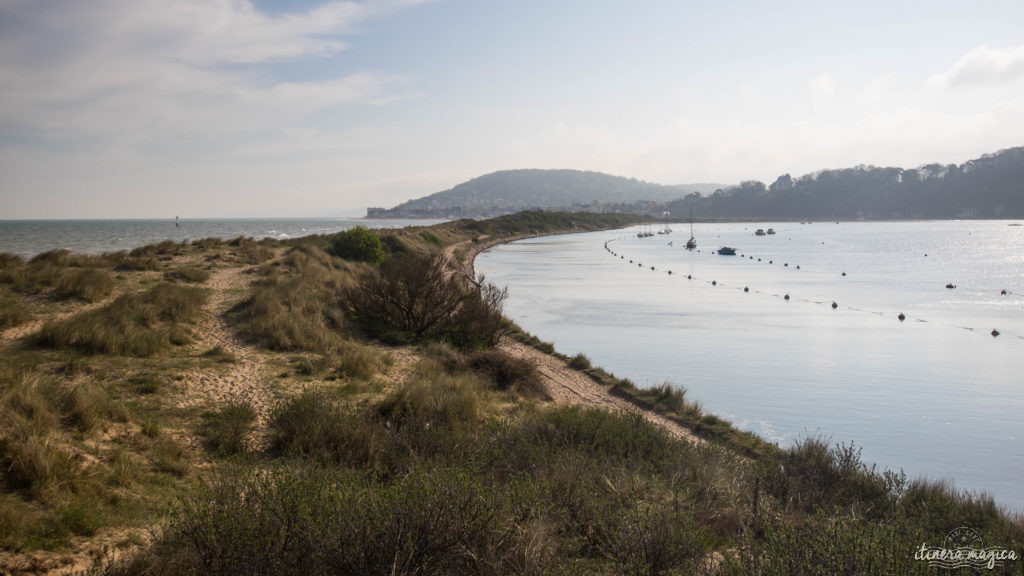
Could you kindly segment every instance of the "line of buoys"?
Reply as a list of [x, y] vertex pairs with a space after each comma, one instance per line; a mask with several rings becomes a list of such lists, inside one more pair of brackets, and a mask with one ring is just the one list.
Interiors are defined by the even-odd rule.
[[[853, 307], [848, 307], [851, 311], [864, 312], [884, 316], [884, 312], [865, 310]], [[899, 312], [897, 318], [900, 322], [904, 322], [908, 318], [903, 312]], [[822, 301], [809, 300], [804, 298], [797, 298], [805, 302], [823, 305]], [[625, 255], [620, 255], [607, 248], [607, 242], [605, 248], [614, 256], [618, 255], [620, 259], [625, 259]], [[1001, 334], [998, 329], [993, 329], [990, 333], [992, 337], [997, 337]], [[785, 293], [782, 297], [786, 302], [790, 301], [792, 297], [789, 293]], [[838, 302], [832, 300], [831, 307], [834, 310], [838, 309]], [[954, 289], [958, 286], [950, 282], [945, 287], [948, 289]], [[976, 331], [973, 327], [960, 326], [960, 328], [974, 332]], [[928, 323], [928, 319], [914, 318], [917, 322]], [[749, 286], [744, 286], [742, 290], [745, 294], [750, 292]], [[718, 286], [717, 280], [713, 280], [708, 283], [712, 286]], [[1010, 293], [1005, 289], [1002, 289], [999, 294], [1006, 295]], [[687, 274], [686, 277], [689, 281], [694, 279], [692, 274]], [[672, 270], [667, 270], [666, 273], [670, 276], [674, 274]], [[652, 271], [656, 270], [656, 266], [649, 266]], [[643, 267], [643, 263], [637, 262], [638, 267]], [[844, 270], [841, 274], [845, 278], [847, 274]], [[764, 294], [760, 291], [756, 290], [754, 292], [758, 294]], [[628, 263], [633, 264], [634, 260], [630, 259]], [[800, 270], [800, 265], [796, 265], [795, 268]], [[756, 259], [758, 262], [762, 261], [761, 257]], [[774, 260], [769, 260], [769, 264], [773, 264]], [[1024, 339], [1024, 336], [1016, 336], [1019, 338]], [[789, 267], [788, 261], [784, 266]], [[749, 260], [755, 257], [750, 255]], [[778, 294], [772, 294], [778, 298]], [[709, 253], [714, 255], [714, 252]]]

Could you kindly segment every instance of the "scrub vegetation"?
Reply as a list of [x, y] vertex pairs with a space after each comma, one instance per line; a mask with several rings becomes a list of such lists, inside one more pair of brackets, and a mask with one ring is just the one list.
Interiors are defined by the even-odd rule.
[[[990, 498], [866, 466], [856, 447], [810, 438], [783, 450], [704, 412], [679, 389], [665, 385], [643, 390], [592, 365], [584, 355], [559, 360], [631, 407], [616, 411], [552, 401], [545, 373], [505, 345], [512, 338], [553, 354], [552, 346], [524, 333], [501, 316], [502, 291], [463, 273], [474, 247], [513, 236], [619, 226], [629, 222], [617, 216], [528, 213], [486, 221], [456, 221], [428, 228], [362, 231], [379, 239], [382, 259], [343, 258], [331, 236], [283, 242], [242, 239], [159, 244], [120, 254], [88, 257], [52, 252], [32, 260], [0, 256], [0, 339], [0, 566], [29, 574], [73, 563], [84, 572], [110, 575], [269, 574], [833, 574], [925, 572], [913, 554], [923, 543], [938, 546], [953, 527], [970, 526], [991, 544], [1024, 553], [1023, 521], [1000, 510]], [[63, 293], [56, 278], [109, 286], [92, 299]], [[654, 412], [690, 430], [700, 441], [676, 437], [647, 417]]]

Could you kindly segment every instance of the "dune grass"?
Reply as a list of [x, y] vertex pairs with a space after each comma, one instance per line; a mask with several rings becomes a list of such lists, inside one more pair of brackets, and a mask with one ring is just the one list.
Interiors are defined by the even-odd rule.
[[324, 352], [338, 346], [342, 340], [340, 332], [345, 326], [339, 298], [341, 291], [353, 282], [351, 266], [334, 260], [319, 247], [311, 244], [299, 244], [288, 251], [280, 261], [262, 269], [262, 278], [256, 284], [251, 296], [230, 312], [240, 334], [272, 350]]
[[206, 299], [206, 293], [198, 288], [162, 283], [140, 293], [124, 294], [104, 307], [79, 313], [65, 319], [45, 323], [36, 338], [38, 345], [61, 349], [72, 348], [87, 353], [151, 356], [172, 345], [180, 345], [190, 341], [186, 324], [195, 318]]

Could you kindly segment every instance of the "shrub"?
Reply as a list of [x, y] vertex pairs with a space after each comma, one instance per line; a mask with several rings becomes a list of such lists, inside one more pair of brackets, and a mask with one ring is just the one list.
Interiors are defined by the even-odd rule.
[[250, 404], [243, 402], [235, 402], [226, 405], [212, 412], [206, 414], [201, 432], [208, 449], [220, 456], [228, 456], [248, 452], [250, 445], [250, 437], [253, 431], [257, 415], [255, 408]]
[[357, 285], [346, 291], [344, 297], [352, 313], [369, 330], [379, 337], [394, 341], [417, 341], [432, 338], [443, 338], [458, 346], [470, 348], [495, 344], [502, 327], [501, 306], [507, 293], [488, 284], [479, 287], [459, 280], [442, 254], [435, 253], [427, 256], [409, 255], [387, 259], [377, 270], [366, 274]]
[[496, 390], [513, 390], [525, 396], [531, 396], [546, 399], [550, 399], [545, 388], [535, 365], [527, 360], [514, 357], [502, 351], [493, 349], [473, 352], [467, 359], [468, 366], [484, 376]]
[[461, 428], [478, 420], [481, 402], [479, 386], [473, 378], [448, 374], [442, 367], [429, 360], [424, 360], [419, 364], [411, 377], [394, 387], [378, 405], [378, 414], [384, 419], [400, 427], [427, 428], [436, 427]]
[[582, 353], [578, 353], [570, 359], [568, 365], [574, 369], [586, 371], [591, 369], [592, 367], [591, 363], [588, 357]]
[[363, 226], [356, 226], [355, 228], [336, 234], [329, 242], [328, 252], [343, 259], [356, 261], [367, 262], [374, 265], [380, 264], [384, 258], [384, 252], [380, 238], [375, 234]]
[[300, 394], [279, 404], [271, 414], [269, 425], [273, 450], [286, 456], [306, 456], [321, 460], [342, 461], [365, 463], [373, 461], [382, 448], [385, 441], [385, 434], [379, 425], [360, 415], [347, 412], [324, 389], [307, 389]]
[[513, 567], [502, 553], [509, 548], [510, 533], [498, 520], [497, 511], [508, 508], [505, 492], [488, 490], [480, 480], [455, 470], [418, 470], [392, 483], [382, 483], [348, 471], [295, 465], [262, 472], [237, 471], [187, 497], [162, 539], [153, 549], [156, 558], [142, 555], [110, 565], [105, 574], [217, 574], [226, 575], [390, 574], [401, 575], [426, 574], [511, 573]]
[[860, 451], [851, 444], [831, 447], [819, 438], [808, 438], [796, 444], [781, 456], [781, 463], [771, 458], [762, 462], [762, 474], [766, 491], [775, 497], [788, 508], [809, 512], [822, 511], [829, 512], [838, 507], [858, 510], [875, 515], [886, 513], [895, 502], [905, 481], [897, 476], [877, 474], [874, 468], [864, 464], [860, 458]]
[[383, 250], [390, 256], [406, 254], [411, 252], [410, 248], [395, 234], [389, 234], [383, 236], [380, 238]]

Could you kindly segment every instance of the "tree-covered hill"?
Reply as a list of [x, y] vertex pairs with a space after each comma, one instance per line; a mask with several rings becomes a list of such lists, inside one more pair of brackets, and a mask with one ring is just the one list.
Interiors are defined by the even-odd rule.
[[576, 212], [621, 212], [685, 219], [693, 212], [700, 219], [756, 218], [761, 219], [855, 219], [1024, 218], [1024, 146], [1007, 149], [959, 164], [929, 164], [914, 168], [859, 166], [851, 168], [822, 170], [796, 178], [784, 173], [769, 185], [758, 181], [746, 181], [736, 186], [694, 185], [665, 186], [601, 173], [570, 170], [515, 170], [496, 172], [459, 184], [451, 189], [404, 203], [392, 209], [369, 208], [368, 218], [398, 217], [469, 218], [491, 217], [531, 209], [557, 210]]
[[444, 191], [406, 202], [391, 209], [369, 208], [367, 216], [372, 218], [445, 217], [490, 217], [534, 209], [570, 211], [643, 212], [649, 204], [660, 204], [682, 197], [691, 192], [711, 192], [720, 185], [689, 185], [667, 186], [591, 171], [522, 169], [496, 172], [475, 178]]
[[768, 218], [799, 219], [868, 218], [872, 219], [905, 218], [1024, 218], [1024, 147], [1015, 147], [957, 165], [928, 164], [914, 169], [865, 166], [835, 170], [823, 170], [797, 178], [785, 173], [768, 186], [761, 182], [750, 181], [716, 192], [709, 196], [692, 195], [669, 203], [666, 210], [676, 217], [685, 217], [692, 210], [703, 218]]

